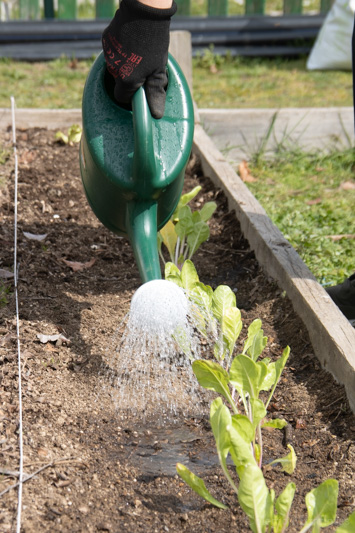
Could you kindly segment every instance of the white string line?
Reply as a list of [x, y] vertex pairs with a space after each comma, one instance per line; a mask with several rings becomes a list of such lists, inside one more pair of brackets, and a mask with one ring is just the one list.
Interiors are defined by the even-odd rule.
[[13, 96], [11, 96], [12, 123], [13, 143], [15, 170], [14, 212], [14, 276], [15, 292], [16, 314], [16, 331], [17, 341], [18, 363], [18, 383], [19, 405], [19, 449], [20, 453], [19, 460], [19, 474], [17, 520], [16, 533], [20, 533], [21, 523], [22, 501], [23, 473], [23, 435], [22, 412], [22, 397], [21, 360], [20, 341], [19, 318], [18, 289], [18, 276], [17, 253], [17, 212], [18, 202], [17, 198], [18, 188], [18, 163], [16, 141], [15, 112], [15, 101]]

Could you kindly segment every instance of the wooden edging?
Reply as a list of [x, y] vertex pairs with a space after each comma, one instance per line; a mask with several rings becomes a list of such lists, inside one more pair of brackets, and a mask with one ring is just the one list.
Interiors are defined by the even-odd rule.
[[355, 330], [340, 311], [306, 266], [300, 257], [278, 229], [273, 224], [262, 207], [213, 143], [200, 124], [196, 124], [193, 151], [199, 156], [204, 174], [213, 180], [215, 185], [223, 190], [228, 199], [230, 209], [234, 210], [241, 225], [242, 232], [253, 250], [260, 265], [287, 293], [297, 313], [303, 321], [308, 330], [315, 353], [323, 367], [330, 372], [339, 383], [344, 385], [351, 409], [355, 412]]

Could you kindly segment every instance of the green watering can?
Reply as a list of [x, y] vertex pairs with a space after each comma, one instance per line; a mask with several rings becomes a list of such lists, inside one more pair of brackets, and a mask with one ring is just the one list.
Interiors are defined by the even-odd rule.
[[168, 82], [164, 117], [158, 120], [152, 118], [146, 99], [144, 89], [140, 88], [132, 98], [132, 111], [122, 108], [113, 99], [113, 82], [107, 74], [104, 57], [102, 52], [95, 61], [88, 76], [83, 93], [82, 112], [83, 129], [80, 150], [80, 166], [83, 185], [89, 204], [100, 221], [108, 228], [117, 234], [129, 238], [142, 281], [145, 282], [161, 278], [157, 240], [157, 232], [168, 222], [178, 203], [182, 190], [186, 165], [191, 152], [194, 124], [193, 103], [186, 80], [178, 64], [170, 54], [167, 62]]

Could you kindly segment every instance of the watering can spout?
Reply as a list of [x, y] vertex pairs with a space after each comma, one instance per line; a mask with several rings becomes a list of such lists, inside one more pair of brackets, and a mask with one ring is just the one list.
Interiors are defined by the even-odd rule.
[[161, 278], [157, 233], [168, 221], [174, 212], [182, 192], [186, 165], [190, 155], [193, 137], [194, 121], [193, 105], [187, 82], [177, 62], [169, 55], [167, 68], [169, 81], [166, 94], [165, 115], [158, 121], [151, 116], [143, 87], [137, 91], [132, 100], [132, 111], [120, 107], [113, 98], [112, 79], [108, 76], [104, 57], [102, 52], [96, 59], [91, 69], [84, 88], [82, 108], [83, 129], [80, 148], [80, 166], [82, 181], [87, 198], [95, 214], [104, 225], [117, 234], [129, 238], [141, 278], [143, 282]]
[[157, 203], [153, 201], [148, 202], [130, 202], [127, 207], [127, 230], [140, 275], [143, 283], [157, 279], [161, 279], [161, 272], [159, 262], [159, 256], [157, 246]]

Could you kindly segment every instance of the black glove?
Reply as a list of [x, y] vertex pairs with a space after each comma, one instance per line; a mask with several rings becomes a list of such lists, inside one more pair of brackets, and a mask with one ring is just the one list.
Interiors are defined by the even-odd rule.
[[144, 85], [148, 103], [152, 116], [160, 119], [164, 113], [167, 80], [166, 67], [168, 54], [169, 40], [170, 20], [176, 11], [177, 7], [174, 0], [171, 9], [159, 9], [150, 7], [136, 0], [122, 0], [119, 8], [109, 26], [104, 30], [102, 38], [103, 49], [108, 71], [115, 79], [114, 96], [118, 103], [128, 104], [136, 90]]

